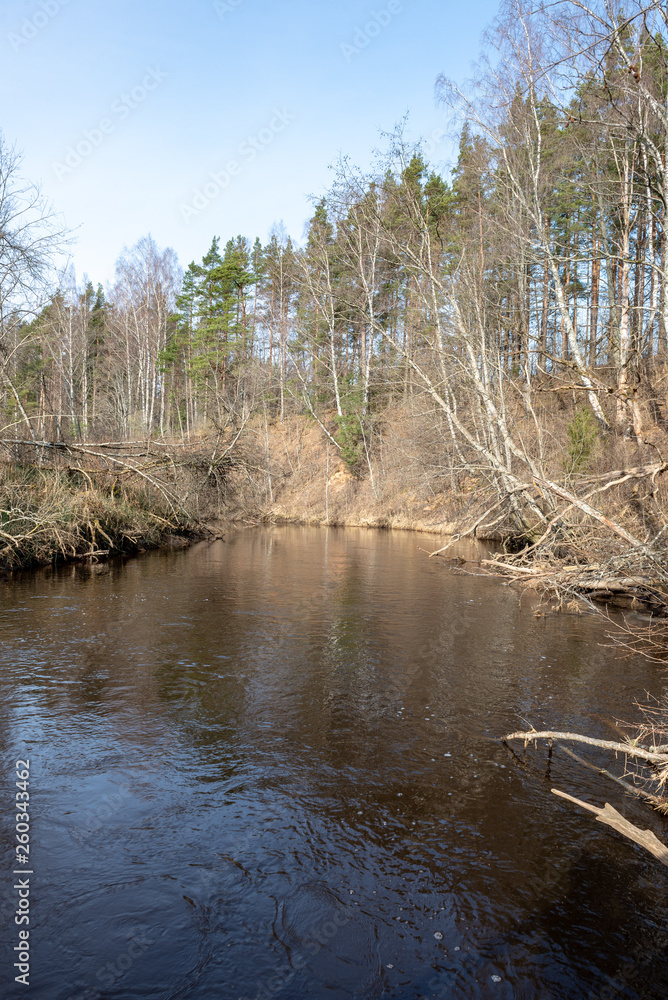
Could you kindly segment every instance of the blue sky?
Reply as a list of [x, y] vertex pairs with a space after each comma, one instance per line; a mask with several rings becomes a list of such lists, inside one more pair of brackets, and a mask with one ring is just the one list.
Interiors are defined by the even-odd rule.
[[77, 273], [105, 283], [113, 278], [114, 263], [122, 249], [150, 232], [159, 245], [174, 247], [183, 266], [205, 254], [214, 234], [224, 241], [239, 233], [265, 242], [272, 224], [283, 221], [288, 232], [299, 241], [311, 212], [310, 196], [322, 194], [332, 180], [328, 166], [343, 153], [365, 168], [386, 133], [409, 111], [409, 133], [430, 140], [431, 161], [447, 172], [453, 155], [444, 112], [434, 103], [434, 82], [440, 71], [458, 80], [468, 77], [479, 50], [480, 34], [497, 12], [497, 0], [478, 0], [467, 5], [431, 0], [324, 0], [4, 0], [0, 8], [0, 75], [4, 95], [0, 125], [6, 141], [23, 151], [25, 176], [41, 183], [44, 192], [77, 235], [72, 254]]

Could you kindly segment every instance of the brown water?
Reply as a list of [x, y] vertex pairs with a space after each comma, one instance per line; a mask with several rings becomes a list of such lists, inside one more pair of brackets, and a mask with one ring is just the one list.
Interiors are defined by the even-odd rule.
[[[73, 568], [24, 576], [0, 588], [0, 739], [6, 807], [0, 814], [2, 852], [0, 993], [53, 1000], [152, 998], [183, 1000], [398, 998], [663, 998], [668, 996], [668, 869], [550, 792], [552, 785], [599, 804], [607, 798], [629, 817], [668, 839], [668, 825], [597, 776], [556, 752], [549, 773], [543, 745], [519, 760], [493, 739], [526, 721], [611, 738], [605, 718], [632, 716], [635, 695], [664, 690], [662, 674], [648, 662], [614, 659], [599, 621], [571, 616], [539, 618], [500, 582], [453, 573], [419, 552], [433, 541], [422, 536], [341, 529], [282, 528], [240, 531], [226, 541], [89, 571]], [[24, 756], [31, 760], [31, 987], [13, 984], [13, 763]]]

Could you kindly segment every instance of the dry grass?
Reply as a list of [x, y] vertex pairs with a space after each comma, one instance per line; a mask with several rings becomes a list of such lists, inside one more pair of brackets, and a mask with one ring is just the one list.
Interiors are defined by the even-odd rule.
[[[474, 455], [454, 446], [445, 422], [423, 394], [417, 393], [375, 414], [371, 432], [352, 475], [318, 424], [306, 414], [287, 414], [284, 421], [256, 419], [247, 430], [244, 448], [251, 465], [232, 473], [228, 495], [232, 515], [252, 520], [287, 521], [410, 528], [448, 534], [469, 526], [498, 500], [491, 477]], [[541, 464], [547, 476], [580, 497], [596, 489], [608, 471], [655, 462], [668, 452], [668, 434], [658, 425], [650, 425], [647, 408], [648, 445], [614, 435], [597, 436], [590, 453], [573, 471], [566, 469], [571, 440], [568, 431], [583, 401], [572, 392], [536, 391], [532, 399], [541, 435], [539, 443], [533, 415], [526, 411], [521, 393], [508, 392], [506, 403], [515, 436]], [[628, 481], [594, 496], [592, 503], [603, 513], [642, 541], [656, 536], [668, 520], [668, 476]], [[578, 561], [603, 562], [625, 546], [575, 508], [571, 508], [549, 540], [553, 559], [577, 557]], [[518, 535], [507, 503], [481, 524], [476, 537], [499, 541]], [[333, 414], [320, 415], [331, 434], [337, 434]], [[459, 416], [470, 423], [467, 407], [463, 399]], [[531, 480], [528, 470], [517, 468], [518, 477]]]
[[[115, 545], [131, 545], [134, 538], [156, 539], [165, 521], [179, 528], [184, 516], [194, 523], [221, 517], [253, 523], [265, 521], [384, 527], [451, 534], [465, 530], [481, 519], [475, 536], [519, 547], [543, 530], [519, 536], [507, 502], [499, 504], [495, 484], [476, 456], [455, 445], [442, 415], [418, 389], [375, 408], [356, 468], [350, 470], [317, 421], [299, 410], [299, 399], [286, 409], [284, 421], [260, 413], [250, 418], [231, 454], [221, 458], [229, 442], [212, 433], [184, 447], [178, 442], [146, 443], [142, 456], [123, 446], [120, 463], [106, 465], [93, 445], [85, 454], [66, 458], [86, 465], [91, 481], [82, 475], [72, 482], [64, 472], [41, 472], [36, 453], [25, 454], [26, 471], [6, 468], [2, 487], [4, 546], [1, 557], [6, 565], [82, 554], [89, 549], [110, 547], [95, 525], [97, 521]], [[544, 474], [581, 498], [594, 490], [593, 504], [607, 517], [644, 542], [657, 537], [668, 522], [668, 475], [631, 480], [596, 493], [608, 471], [655, 462], [668, 452], [668, 434], [662, 418], [664, 399], [642, 400], [648, 443], [642, 445], [614, 434], [598, 437], [585, 460], [568, 471], [569, 429], [582, 405], [582, 396], [544, 380], [533, 389], [531, 412], [519, 387], [506, 390], [506, 412], [515, 437], [542, 466]], [[628, 558], [629, 545], [578, 509], [559, 500], [558, 509], [566, 514], [531, 559], [608, 566], [611, 574], [619, 571], [615, 560]], [[458, 409], [461, 419], [473, 427], [477, 418], [465, 393]], [[332, 435], [337, 435], [334, 413], [319, 415]], [[526, 468], [513, 469], [523, 481], [532, 479]], [[138, 480], [140, 466], [148, 471], [152, 482]], [[123, 487], [122, 494], [111, 486], [112, 472]], [[656, 374], [653, 385], [663, 384], [663, 373]], [[639, 573], [642, 567], [629, 565], [625, 571]]]
[[83, 557], [97, 558], [109, 554], [128, 552], [158, 545], [171, 535], [188, 530], [188, 524], [176, 521], [161, 496], [147, 485], [125, 485], [122, 489], [107, 475], [81, 477], [61, 470], [4, 466], [0, 476], [0, 568], [5, 571]]

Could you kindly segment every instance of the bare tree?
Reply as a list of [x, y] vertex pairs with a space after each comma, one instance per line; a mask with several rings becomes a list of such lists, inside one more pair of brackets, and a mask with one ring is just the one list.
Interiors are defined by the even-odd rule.
[[470, 95], [444, 77], [439, 78], [436, 88], [441, 100], [464, 116], [485, 138], [495, 160], [497, 186], [507, 186], [507, 196], [501, 203], [507, 210], [499, 219], [507, 238], [522, 245], [524, 262], [544, 263], [550, 274], [572, 364], [598, 421], [605, 429], [610, 426], [599, 399], [600, 387], [589, 371], [578, 340], [576, 327], [569, 311], [560, 258], [550, 239], [545, 212], [545, 193], [553, 178], [546, 176], [543, 117], [546, 104], [560, 104], [557, 86], [549, 71], [556, 57], [549, 35], [541, 31], [531, 9], [521, 0], [510, 0], [504, 7], [488, 40], [488, 48], [473, 91]]
[[68, 233], [41, 193], [38, 186], [24, 179], [21, 172], [21, 155], [13, 148], [8, 146], [0, 132], [0, 374], [31, 437], [34, 433], [15, 383], [17, 355], [27, 339], [24, 328], [27, 321], [36, 315], [47, 300], [57, 258], [68, 246]]
[[621, 275], [616, 311], [618, 315], [617, 360], [618, 373], [617, 396], [617, 421], [627, 435], [633, 430], [639, 442], [642, 438], [641, 416], [635, 397], [636, 380], [632, 368], [637, 366], [639, 350], [631, 335], [633, 311], [644, 308], [639, 296], [640, 282], [635, 279], [635, 306], [632, 302], [629, 275], [632, 266], [640, 267], [629, 238], [641, 211], [649, 223], [649, 259], [644, 262], [651, 270], [651, 292], [646, 331], [650, 331], [660, 307], [662, 330], [668, 329], [668, 255], [665, 250], [668, 213], [668, 105], [665, 94], [665, 82], [668, 71], [668, 9], [659, 0], [634, 0], [623, 4], [613, 0], [596, 0], [589, 4], [574, 0], [561, 0], [538, 14], [543, 29], [553, 37], [560, 48], [557, 68], [561, 79], [560, 96], [595, 90], [602, 113], [593, 118], [590, 103], [580, 100], [580, 114], [586, 126], [602, 134], [615, 166], [619, 237], [616, 245], [607, 245], [608, 258], [617, 262]]
[[[364, 182], [343, 164], [331, 199], [339, 222], [336, 246], [336, 266], [344, 265], [360, 294], [349, 298], [348, 306], [356, 310], [370, 346], [375, 338], [385, 342], [411, 371], [416, 384], [440, 411], [465, 468], [481, 472], [490, 479], [521, 532], [530, 531], [547, 518], [534, 496], [533, 479], [544, 477], [540, 458], [515, 437], [507, 411], [506, 382], [498, 342], [480, 278], [479, 243], [465, 249], [456, 268], [445, 267], [443, 241], [435, 229], [421, 189], [407, 180], [416, 150], [404, 143], [401, 132], [394, 137], [389, 160], [380, 168], [378, 179]], [[392, 260], [409, 282], [421, 321], [414, 343], [392, 329], [384, 310], [376, 308], [383, 276], [382, 264]], [[333, 343], [336, 314], [329, 258], [323, 272], [328, 332]], [[396, 179], [382, 197], [383, 177]], [[367, 360], [362, 373], [362, 384], [368, 388]]]
[[124, 250], [116, 265], [116, 282], [113, 292], [114, 311], [111, 325], [115, 335], [115, 362], [123, 372], [126, 398], [123, 408], [124, 421], [137, 417], [138, 430], [149, 436], [157, 425], [162, 433], [164, 427], [166, 394], [160, 372], [159, 357], [166, 344], [168, 324], [175, 307], [175, 295], [181, 278], [175, 253], [170, 247], [162, 251], [148, 235], [140, 240], [134, 247]]

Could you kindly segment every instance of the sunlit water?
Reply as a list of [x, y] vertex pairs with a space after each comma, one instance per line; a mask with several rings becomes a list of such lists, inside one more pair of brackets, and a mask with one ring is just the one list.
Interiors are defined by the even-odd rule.
[[[241, 531], [220, 542], [88, 571], [79, 567], [24, 576], [0, 585], [0, 740], [3, 775], [0, 994], [62, 1000], [153, 998], [183, 1000], [398, 998], [665, 998], [668, 994], [668, 869], [549, 790], [555, 786], [601, 805], [607, 798], [629, 818], [668, 839], [668, 824], [556, 750], [549, 772], [545, 745], [514, 758], [495, 738], [527, 723], [615, 738], [605, 719], [634, 717], [633, 698], [662, 692], [665, 677], [649, 662], [616, 659], [599, 621], [574, 616], [534, 617], [531, 603], [497, 581], [455, 573], [419, 552], [438, 540], [407, 534], [335, 529], [282, 528]], [[28, 756], [31, 762], [31, 987], [14, 985], [13, 763]]]

